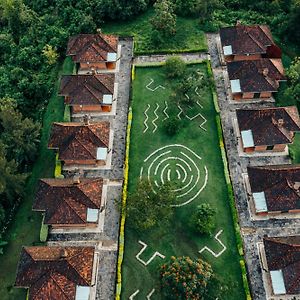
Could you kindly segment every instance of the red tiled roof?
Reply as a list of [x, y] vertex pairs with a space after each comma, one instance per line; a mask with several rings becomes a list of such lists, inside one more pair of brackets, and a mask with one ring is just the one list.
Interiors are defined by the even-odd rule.
[[40, 179], [35, 197], [35, 201], [33, 205], [33, 209], [39, 211], [45, 211], [45, 215], [44, 224], [83, 224], [87, 223], [87, 208], [96, 209], [100, 210], [103, 184], [103, 178], [98, 178], [94, 179], [82, 178], [77, 183], [70, 178], [66, 179]]
[[29, 300], [38, 300], [42, 299], [53, 300], [75, 300], [76, 289], [76, 285], [83, 286], [91, 286], [93, 273], [94, 247], [51, 247], [43, 246], [41, 247], [23, 247], [21, 253], [16, 279], [15, 286], [20, 287], [29, 288]]
[[288, 294], [300, 294], [300, 236], [288, 236], [286, 237], [264, 237], [263, 241], [265, 249], [266, 257], [269, 271], [282, 270], [286, 292]]
[[265, 58], [257, 60], [235, 61], [227, 63], [228, 76], [230, 80], [234, 80], [239, 79], [240, 81], [241, 92], [276, 92], [279, 87], [279, 82], [286, 79], [284, 75], [284, 69], [282, 65], [281, 59], [272, 59]]
[[103, 95], [106, 94], [113, 95], [114, 91], [114, 86], [115, 74], [101, 74], [99, 75], [66, 75], [62, 76], [59, 94], [63, 96], [69, 96], [65, 100], [65, 104], [74, 105], [100, 105], [103, 101]]
[[48, 145], [49, 148], [55, 148], [59, 149], [58, 151], [60, 160], [90, 160], [97, 159], [97, 148], [100, 147], [108, 148], [109, 144], [109, 138], [110, 124], [107, 120], [102, 122], [94, 123], [86, 125], [79, 123], [53, 123], [50, 138]]
[[270, 166], [248, 167], [248, 175], [252, 193], [264, 192], [266, 200], [267, 206], [268, 211], [286, 211], [291, 210], [300, 209], [300, 165], [279, 165], [277, 166]]
[[96, 34], [80, 34], [70, 38], [68, 43], [67, 50], [67, 55], [71, 55], [73, 60], [76, 62], [90, 62], [107, 61], [107, 53], [117, 53], [118, 37], [112, 35]]
[[236, 112], [240, 131], [247, 130], [251, 130], [253, 135], [254, 145], [257, 146], [261, 145], [265, 146], [269, 145], [286, 144], [293, 142], [293, 133], [296, 131], [300, 131], [300, 121], [298, 112], [296, 106], [292, 106], [288, 107], [269, 108], [259, 109], [238, 109]]
[[242, 25], [235, 25], [237, 26], [222, 28], [220, 30], [220, 35], [222, 46], [232, 46], [232, 55], [257, 54], [262, 54], [266, 53], [268, 46], [275, 45], [269, 27], [265, 25], [254, 25], [250, 26]]

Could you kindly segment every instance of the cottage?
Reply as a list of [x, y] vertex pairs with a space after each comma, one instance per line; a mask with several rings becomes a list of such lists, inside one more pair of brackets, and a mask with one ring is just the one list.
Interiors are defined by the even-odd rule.
[[237, 61], [231, 62], [227, 64], [228, 75], [230, 83], [231, 92], [233, 100], [247, 100], [255, 98], [270, 98], [273, 93], [277, 92], [280, 82], [286, 80], [284, 73], [284, 69], [282, 64], [281, 59], [268, 59], [255, 60], [241, 61]]
[[253, 201], [256, 213], [260, 215], [274, 215], [282, 213], [300, 213], [300, 165], [274, 165], [270, 166], [248, 167], [248, 177], [251, 189], [251, 201]]
[[115, 81], [115, 74], [107, 74], [94, 75], [68, 75], [62, 76], [60, 86], [59, 95], [64, 96], [66, 105], [70, 105], [74, 114], [81, 112], [89, 113], [92, 112], [110, 112], [111, 110], [114, 97]]
[[300, 121], [298, 112], [296, 106], [291, 106], [289, 107], [268, 108], [260, 109], [239, 109], [236, 111], [237, 119], [243, 150], [245, 152], [272, 151], [276, 152], [284, 151], [287, 145], [293, 143], [294, 135], [295, 132], [300, 131]]
[[58, 247], [40, 246], [38, 247], [23, 247], [18, 266], [15, 286], [19, 288], [24, 288], [28, 289], [28, 300], [36, 300], [40, 299], [55, 300], [90, 300], [90, 295], [96, 280], [97, 268], [96, 255], [94, 255], [94, 247]]
[[281, 58], [282, 53], [280, 48], [275, 44], [270, 31], [269, 27], [265, 25], [253, 25], [251, 26], [243, 25], [238, 22], [235, 26], [223, 28], [220, 29], [221, 48], [221, 52], [225, 62], [237, 61], [244, 60], [256, 60], [264, 57], [271, 58]]
[[116, 68], [116, 63], [118, 59], [118, 37], [112, 35], [98, 34], [79, 34], [70, 38], [67, 47], [67, 55], [71, 56], [72, 60], [78, 64], [79, 72], [88, 73], [92, 73], [93, 70], [97, 72], [103, 70], [112, 70]]
[[107, 156], [111, 149], [109, 149], [110, 136], [110, 124], [107, 120], [102, 122], [94, 123], [85, 122], [87, 123], [53, 123], [48, 148], [50, 149], [54, 149], [58, 151], [58, 159], [63, 161], [65, 166], [76, 165], [104, 166], [106, 164]]
[[40, 179], [39, 182], [32, 210], [44, 212], [44, 223], [52, 226], [53, 229], [58, 228], [78, 228], [95, 227], [98, 225], [100, 217], [100, 211], [104, 209], [104, 202], [105, 198], [103, 186], [103, 178], [97, 178], [89, 179], [76, 177], [72, 178], [62, 179]]
[[299, 261], [300, 253], [300, 236], [285, 236], [281, 237], [263, 237], [263, 247], [260, 252], [261, 256], [261, 261], [263, 269], [268, 274], [265, 282], [271, 290], [270, 296], [283, 295], [296, 296], [300, 297], [300, 265]]

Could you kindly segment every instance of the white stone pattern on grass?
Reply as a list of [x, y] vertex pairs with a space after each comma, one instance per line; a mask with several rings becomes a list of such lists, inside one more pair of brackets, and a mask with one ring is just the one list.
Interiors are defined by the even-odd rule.
[[164, 121], [169, 118], [169, 116], [167, 112], [168, 106], [167, 101], [165, 101], [165, 110], [164, 108], [163, 112], [165, 115], [166, 117], [162, 120]]
[[[135, 291], [129, 298], [129, 300], [133, 300], [136, 295], [141, 291], [139, 289]], [[151, 300], [151, 296], [154, 294], [155, 290], [156, 289], [152, 289], [148, 295], [146, 296], [147, 300]]]
[[150, 258], [148, 261], [145, 261], [140, 258], [140, 256], [145, 250], [148, 246], [147, 244], [142, 241], [139, 240], [138, 242], [143, 246], [142, 248], [136, 256], [136, 259], [144, 265], [147, 266], [155, 257], [159, 257], [163, 259], [166, 257], [157, 251], [155, 252], [154, 253]]
[[161, 85], [156, 86], [155, 88], [151, 88], [150, 85], [153, 85], [151, 84], [155, 82], [154, 81], [151, 77], [150, 80], [150, 81], [146, 86], [147, 89], [153, 92], [160, 88], [163, 89], [165, 89], [165, 87]]
[[159, 108], [159, 106], [156, 102], [156, 109], [154, 111], [155, 119], [152, 120], [152, 125], [153, 123], [154, 128], [152, 132], [154, 133], [157, 129], [158, 128], [155, 122], [159, 119], [159, 116], [157, 115], [157, 111]]
[[144, 134], [148, 129], [149, 128], [147, 124], [148, 118], [149, 118], [147, 113], [150, 107], [150, 106], [148, 103], [146, 110], [144, 112], [145, 117], [146, 117], [144, 121], [144, 124], [145, 128], [143, 132]]
[[216, 253], [212, 250], [206, 246], [202, 248], [199, 252], [200, 253], [201, 253], [206, 250], [212, 254], [213, 256], [217, 258], [224, 253], [224, 252], [227, 248], [226, 247], [223, 243], [219, 238], [220, 235], [222, 234], [223, 230], [221, 230], [215, 235], [214, 239], [221, 245], [223, 249], [220, 252]]
[[196, 199], [206, 186], [208, 181], [208, 172], [207, 168], [203, 163], [201, 157], [188, 147], [180, 144], [172, 144], [160, 148], [151, 153], [144, 161], [144, 163], [140, 171], [140, 178], [145, 177], [148, 181], [154, 193], [156, 194], [159, 187], [167, 182], [169, 182], [173, 179], [180, 183], [179, 187], [172, 188], [178, 202], [173, 206], [178, 207], [186, 205]]
[[181, 105], [177, 105], [177, 106], [179, 109], [180, 110], [177, 116], [179, 120], [180, 119], [181, 121], [181, 117], [179, 116], [183, 113], [183, 109], [179, 106]]

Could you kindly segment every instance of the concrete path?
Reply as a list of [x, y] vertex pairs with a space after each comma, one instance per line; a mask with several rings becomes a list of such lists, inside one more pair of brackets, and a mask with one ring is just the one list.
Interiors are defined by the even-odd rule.
[[204, 60], [209, 59], [209, 55], [206, 53], [200, 52], [198, 53], [189, 53], [169, 54], [165, 54], [167, 55], [162, 54], [152, 55], [142, 56], [138, 56], [134, 58], [133, 63], [139, 65], [153, 63], [160, 63], [165, 62], [167, 58], [174, 56], [178, 56], [180, 57], [186, 62], [200, 61]]
[[290, 164], [291, 162], [288, 156], [270, 156], [248, 157], [240, 157], [238, 154], [238, 140], [234, 127], [233, 120], [236, 108], [250, 108], [271, 107], [275, 106], [273, 102], [238, 104], [233, 104], [229, 99], [228, 87], [226, 84], [226, 67], [222, 67], [219, 60], [217, 46], [218, 34], [207, 34], [207, 38], [212, 66], [216, 85], [219, 104], [221, 112], [221, 119], [230, 172], [234, 190], [236, 203], [239, 215], [239, 220], [243, 237], [244, 243], [245, 254], [253, 299], [258, 300], [266, 299], [266, 296], [262, 278], [262, 271], [258, 259], [257, 242], [261, 242], [264, 234], [271, 235], [292, 235], [295, 231], [295, 227], [300, 228], [300, 219], [285, 219], [277, 220], [273, 219], [265, 220], [251, 220], [250, 215], [248, 201], [248, 197], [242, 174], [247, 172], [247, 166], [273, 165], [278, 164]]

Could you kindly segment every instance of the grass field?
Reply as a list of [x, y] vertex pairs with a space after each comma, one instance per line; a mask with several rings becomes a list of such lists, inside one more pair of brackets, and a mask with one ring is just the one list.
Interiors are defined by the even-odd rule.
[[[139, 288], [140, 292], [135, 299], [145, 299], [147, 294], [155, 287], [156, 291], [150, 299], [161, 299], [159, 291], [159, 276], [158, 269], [163, 260], [157, 257], [147, 266], [142, 265], [135, 257], [142, 247], [137, 241], [141, 240], [149, 246], [141, 256], [142, 259], [147, 260], [152, 256], [153, 252], [157, 251], [166, 256], [165, 262], [171, 256], [189, 256], [193, 258], [201, 257], [211, 264], [216, 274], [222, 282], [229, 290], [223, 292], [224, 299], [241, 300], [245, 298], [242, 284], [239, 261], [233, 229], [232, 219], [228, 199], [215, 121], [216, 114], [209, 89], [198, 91], [201, 96], [199, 102], [204, 108], [198, 106], [191, 110], [187, 110], [187, 114], [191, 117], [199, 112], [207, 119], [207, 123], [203, 125], [207, 130], [206, 132], [199, 128], [202, 119], [198, 117], [191, 121], [184, 119], [184, 126], [176, 136], [170, 137], [165, 134], [162, 125], [164, 116], [165, 100], [171, 102], [168, 98], [172, 90], [172, 83], [166, 79], [162, 67], [151, 68], [136, 68], [135, 79], [133, 83], [132, 105], [133, 111], [133, 117], [129, 164], [129, 191], [133, 191], [140, 174], [141, 167], [146, 168], [147, 163], [143, 163], [144, 159], [157, 149], [166, 145], [179, 144], [186, 146], [203, 159], [198, 161], [190, 154], [199, 167], [201, 176], [199, 185], [197, 185], [196, 190], [200, 188], [204, 181], [204, 165], [208, 171], [208, 181], [203, 191], [190, 203], [176, 209], [175, 218], [170, 228], [158, 228], [151, 231], [139, 234], [127, 227], [125, 233], [125, 253], [123, 269], [122, 299], [126, 299]], [[222, 249], [221, 245], [211, 237], [198, 235], [190, 229], [189, 224], [190, 217], [196, 206], [207, 202], [217, 210], [215, 235], [220, 229], [224, 230], [220, 238], [228, 249], [217, 259], [207, 252], [199, 255], [198, 251], [206, 245], [217, 253]], [[148, 131], [144, 133], [144, 112], [148, 104], [152, 105], [148, 111], [149, 119], [148, 123], [149, 127]], [[166, 89], [158, 89], [152, 92], [145, 88], [152, 77], [153, 81], [152, 88], [158, 85], [163, 85]], [[158, 103], [159, 107], [156, 111], [159, 118], [156, 122], [158, 127], [157, 131], [153, 133], [154, 125], [150, 122], [155, 118], [154, 111]], [[207, 76], [206, 65], [200, 64], [188, 67], [199, 69]], [[196, 171], [192, 168], [188, 175], [196, 176]], [[179, 155], [180, 150], [175, 148], [174, 156]], [[170, 177], [176, 177], [176, 173], [172, 172]]]
[[130, 21], [109, 23], [103, 25], [102, 30], [106, 33], [113, 33], [122, 36], [134, 36], [136, 46], [135, 49], [135, 54], [144, 53], [153, 53], [151, 52], [159, 53], [164, 52], [203, 51], [207, 51], [207, 46], [204, 32], [199, 29], [198, 19], [183, 18], [179, 17], [177, 19], [177, 30], [176, 34], [159, 45], [154, 45], [151, 41], [151, 27], [150, 20], [154, 13], [153, 8]]
[[[0, 256], [0, 268], [2, 271], [0, 274], [0, 300], [20, 300], [25, 299], [26, 294], [26, 290], [13, 288], [18, 260], [22, 246], [29, 246], [39, 244], [39, 236], [42, 218], [41, 214], [32, 211], [32, 205], [36, 184], [39, 178], [46, 177], [53, 177], [55, 158], [54, 152], [47, 149], [50, 127], [53, 121], [63, 121], [64, 106], [62, 98], [57, 96], [57, 93], [59, 81], [57, 81], [55, 91], [50, 99], [44, 115], [39, 154], [38, 158], [33, 167], [32, 174], [28, 179], [26, 185], [26, 196], [18, 209], [13, 221], [10, 226], [9, 230], [4, 238], [8, 243], [4, 250], [4, 254]], [[73, 70], [73, 61], [68, 57], [59, 71], [59, 74], [71, 74]]]

